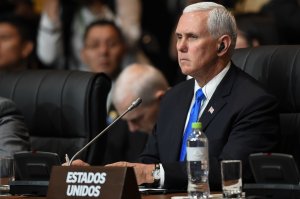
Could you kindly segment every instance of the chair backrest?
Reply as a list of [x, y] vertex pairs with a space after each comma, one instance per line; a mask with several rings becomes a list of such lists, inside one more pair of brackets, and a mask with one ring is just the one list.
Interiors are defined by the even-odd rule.
[[[1, 73], [0, 78], [0, 96], [6, 97], [12, 99], [23, 114], [27, 125], [30, 131], [30, 137], [32, 150], [46, 151], [58, 153], [62, 162], [65, 155], [66, 153], [71, 157], [83, 146], [99, 132], [106, 127], [106, 104], [107, 96], [111, 86], [111, 80], [105, 75], [79, 71], [47, 70], [28, 70], [23, 72], [13, 73]], [[78, 157], [92, 164], [101, 164], [103, 160], [106, 140], [105, 137], [101, 137], [96, 143], [92, 145]]]
[[233, 57], [233, 62], [238, 66], [258, 80], [268, 88], [279, 100], [281, 135], [281, 140], [279, 152], [293, 155], [298, 165], [299, 170], [300, 168], [300, 113], [300, 45], [287, 45], [285, 46], [262, 46], [254, 48], [240, 49], [236, 50]]

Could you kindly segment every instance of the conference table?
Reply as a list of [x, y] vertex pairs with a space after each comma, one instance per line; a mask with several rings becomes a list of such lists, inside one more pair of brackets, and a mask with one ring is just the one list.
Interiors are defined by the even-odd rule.
[[[170, 199], [174, 196], [186, 196], [186, 193], [177, 193], [175, 194], [167, 194], [151, 195], [141, 195], [141, 199]], [[29, 196], [0, 196], [0, 199], [46, 199], [46, 197]]]
[[[175, 196], [182, 196], [181, 198], [183, 199], [187, 198], [187, 194], [188, 193], [171, 193], [167, 194], [141, 194], [141, 199], [167, 199], [178, 198]], [[20, 196], [14, 195], [16, 196], [0, 196], [0, 199], [46, 199], [46, 196], [38, 197], [40, 196]], [[222, 194], [218, 193], [212, 193], [211, 197], [209, 198], [214, 199], [223, 199]], [[184, 197], [185, 195], [186, 197]]]

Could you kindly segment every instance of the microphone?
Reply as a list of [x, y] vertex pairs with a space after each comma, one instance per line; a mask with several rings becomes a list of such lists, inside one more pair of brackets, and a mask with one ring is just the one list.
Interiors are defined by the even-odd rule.
[[130, 111], [134, 109], [142, 103], [142, 99], [141, 98], [137, 98], [136, 100], [132, 102], [130, 106], [119, 116], [109, 125], [96, 136], [83, 147], [77, 152], [76, 152], [70, 160], [71, 161], [67, 161], [67, 165], [70, 166], [74, 159], [76, 157], [89, 146], [95, 142], [96, 140], [97, 139], [108, 130], [120, 119], [126, 114]]

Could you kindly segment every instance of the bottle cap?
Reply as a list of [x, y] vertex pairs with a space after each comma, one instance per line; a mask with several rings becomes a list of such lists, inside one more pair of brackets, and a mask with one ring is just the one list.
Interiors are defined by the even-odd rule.
[[202, 127], [202, 123], [200, 122], [193, 122], [192, 124], [192, 128], [195, 129], [201, 129]]

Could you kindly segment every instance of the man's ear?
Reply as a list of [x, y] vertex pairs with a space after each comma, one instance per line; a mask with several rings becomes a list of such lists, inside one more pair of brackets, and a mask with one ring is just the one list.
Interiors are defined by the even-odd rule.
[[230, 49], [231, 41], [231, 37], [230, 39], [229, 35], [225, 35], [221, 36], [218, 40], [217, 53], [219, 54], [223, 54], [228, 51], [229, 47]]
[[156, 91], [155, 95], [155, 99], [158, 99], [160, 101], [165, 94], [166, 91], [162, 90], [157, 90], [159, 91]]
[[34, 45], [33, 42], [29, 41], [27, 41], [23, 43], [22, 48], [22, 53], [21, 51], [22, 55], [21, 53], [23, 59], [29, 57], [30, 54], [32, 53]]

